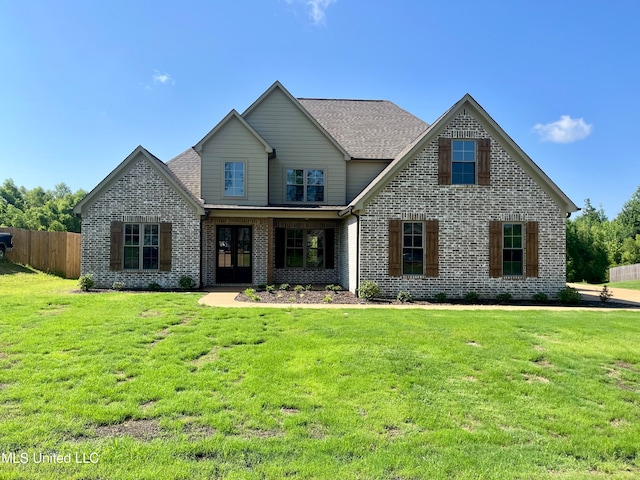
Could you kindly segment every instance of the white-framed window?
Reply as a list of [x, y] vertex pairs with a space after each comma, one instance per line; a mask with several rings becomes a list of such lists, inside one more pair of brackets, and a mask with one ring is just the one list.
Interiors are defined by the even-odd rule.
[[320, 203], [325, 201], [325, 174], [323, 169], [286, 169], [286, 202], [301, 202]]
[[245, 197], [246, 193], [245, 186], [245, 161], [224, 161], [224, 197]]
[[159, 267], [159, 255], [160, 233], [159, 224], [150, 224], [124, 223], [124, 240], [123, 247], [124, 269], [143, 270], [157, 270]]
[[402, 275], [424, 275], [424, 226], [423, 222], [403, 222], [403, 231], [402, 236], [403, 240], [402, 255]]
[[452, 145], [451, 184], [476, 184], [476, 142], [473, 140], [453, 140]]

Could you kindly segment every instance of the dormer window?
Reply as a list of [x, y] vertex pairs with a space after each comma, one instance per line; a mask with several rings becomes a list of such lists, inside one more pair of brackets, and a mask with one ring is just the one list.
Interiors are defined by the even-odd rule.
[[318, 169], [286, 169], [286, 202], [308, 202], [319, 203], [324, 202], [324, 189], [325, 185], [324, 178], [324, 170]]

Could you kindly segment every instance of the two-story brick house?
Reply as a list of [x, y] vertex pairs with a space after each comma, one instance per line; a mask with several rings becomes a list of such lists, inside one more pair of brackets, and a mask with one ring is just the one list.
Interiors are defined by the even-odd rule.
[[82, 218], [82, 273], [94, 273], [98, 286], [109, 287], [117, 280], [129, 287], [146, 287], [151, 281], [170, 289], [185, 275], [204, 286], [231, 285], [338, 283], [354, 292], [363, 280], [376, 280], [387, 297], [408, 290], [416, 298], [428, 298], [442, 291], [452, 298], [473, 291], [489, 297], [505, 291], [523, 299], [539, 292], [554, 294], [565, 285], [565, 217], [578, 208], [468, 94], [430, 125], [387, 101], [319, 99], [296, 99], [277, 81], [242, 114], [233, 110], [198, 143], [165, 164], [139, 146], [74, 209]]

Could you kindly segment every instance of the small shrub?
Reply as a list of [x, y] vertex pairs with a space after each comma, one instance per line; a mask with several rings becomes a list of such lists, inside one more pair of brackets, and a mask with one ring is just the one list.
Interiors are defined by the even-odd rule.
[[502, 304], [508, 304], [512, 299], [513, 298], [511, 294], [507, 292], [504, 292], [497, 295], [496, 298], [497, 301]]
[[323, 302], [326, 303], [331, 303], [333, 300], [331, 295], [330, 294], [326, 294], [324, 298], [323, 297]]
[[306, 292], [307, 291], [311, 291], [312, 290], [312, 286], [311, 284], [307, 284], [305, 287]]
[[179, 287], [184, 290], [190, 290], [195, 288], [195, 283], [193, 279], [189, 276], [184, 275], [180, 278], [179, 283]]
[[275, 285], [267, 285], [266, 284], [265, 289], [268, 293], [273, 293], [275, 289]]
[[290, 284], [286, 283], [282, 283], [279, 288], [282, 291], [288, 291], [290, 288]]
[[343, 290], [341, 286], [339, 285], [334, 284], [330, 284], [326, 286], [325, 289], [332, 292], [337, 293]]
[[156, 282], [150, 282], [148, 285], [147, 289], [150, 291], [159, 291], [161, 288], [160, 284]]
[[412, 294], [408, 291], [400, 291], [397, 295], [396, 299], [402, 303], [411, 302], [413, 301]]
[[92, 273], [88, 273], [86, 274], [81, 276], [78, 281], [78, 285], [82, 291], [88, 291], [95, 286], [95, 279], [93, 274]]
[[540, 293], [537, 293], [532, 296], [532, 300], [537, 303], [548, 303], [549, 300], [548, 295], [542, 292], [538, 292]]
[[565, 304], [579, 304], [581, 300], [581, 296], [577, 289], [569, 286], [566, 286], [558, 292], [557, 296], [560, 303]]
[[112, 285], [112, 289], [117, 291], [121, 291], [125, 289], [125, 283], [123, 282], [118, 281], [114, 281]]
[[434, 297], [435, 302], [439, 303], [443, 303], [447, 301], [447, 294], [443, 292], [437, 293]]
[[300, 293], [304, 291], [304, 287], [301, 285], [297, 285], [294, 287], [294, 291], [297, 293]]
[[358, 291], [359, 297], [364, 298], [367, 300], [372, 300], [380, 295], [380, 289], [378, 285], [375, 281], [363, 281]]
[[260, 301], [260, 297], [257, 296], [254, 289], [250, 288], [248, 288], [244, 290], [245, 297], [246, 295], [250, 300], [255, 301]]
[[470, 303], [477, 303], [480, 299], [480, 295], [476, 292], [471, 291], [466, 294], [464, 298], [465, 302]]
[[289, 296], [288, 301], [291, 303], [295, 303], [297, 299], [295, 298], [297, 297], [292, 297], [294, 296], [290, 297]]
[[606, 303], [609, 299], [613, 297], [613, 295], [612, 291], [608, 289], [607, 285], [604, 285], [599, 295], [599, 297], [602, 303]]

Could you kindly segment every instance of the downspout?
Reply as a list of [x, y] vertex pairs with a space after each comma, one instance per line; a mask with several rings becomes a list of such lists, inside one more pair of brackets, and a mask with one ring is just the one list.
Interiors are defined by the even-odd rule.
[[350, 214], [356, 217], [357, 221], [357, 231], [356, 254], [356, 287], [355, 289], [356, 297], [359, 297], [359, 269], [360, 261], [359, 257], [360, 251], [360, 216], [354, 212], [354, 208], [352, 205], [350, 208]]

